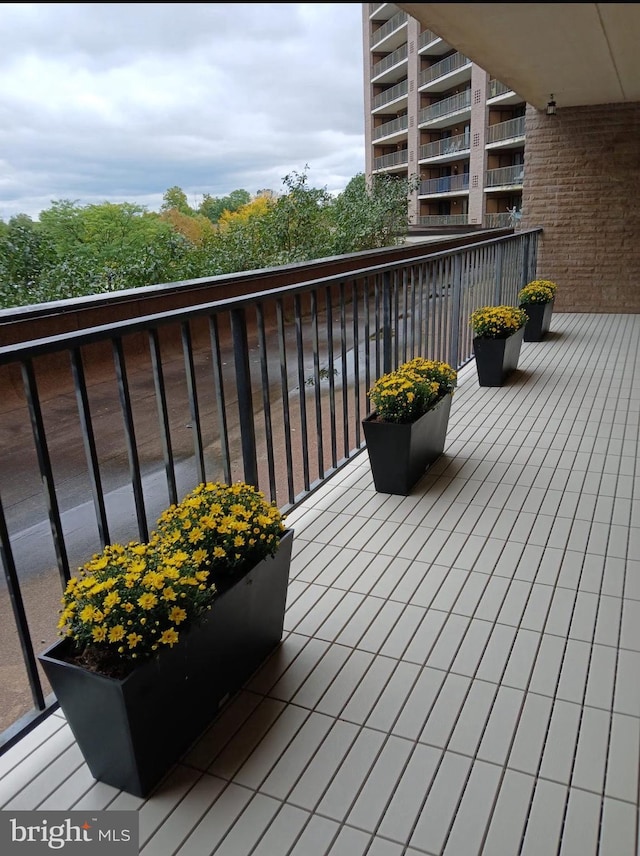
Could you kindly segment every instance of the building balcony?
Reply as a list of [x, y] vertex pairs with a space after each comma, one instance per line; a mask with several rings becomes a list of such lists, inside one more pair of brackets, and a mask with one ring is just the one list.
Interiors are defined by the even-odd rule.
[[408, 149], [402, 149], [402, 150], [385, 155], [374, 159], [373, 165], [373, 169], [377, 171], [400, 166], [408, 166]]
[[295, 534], [284, 639], [276, 651], [149, 798], [144, 801], [92, 780], [62, 714], [54, 714], [0, 757], [0, 806], [4, 810], [130, 810], [139, 813], [141, 853], [224, 856], [336, 856], [343, 853], [540, 856], [549, 853], [630, 856], [637, 848], [640, 741], [640, 523], [636, 469], [640, 406], [635, 355], [640, 351], [639, 316], [555, 313], [547, 341], [523, 344], [517, 373], [501, 388], [478, 387], [473, 360], [461, 368], [444, 453], [408, 497], [376, 494], [364, 449], [290, 512], [288, 522]]
[[418, 121], [419, 127], [446, 127], [451, 124], [453, 119], [460, 119], [470, 116], [471, 108], [471, 89], [466, 89], [461, 92], [421, 109], [418, 115]]
[[500, 212], [496, 213], [489, 213], [485, 214], [485, 226], [488, 228], [505, 228], [514, 227], [517, 223], [519, 219], [519, 212]]
[[487, 100], [489, 105], [500, 105], [509, 106], [524, 103], [524, 99], [510, 88], [496, 79], [491, 79], [488, 84], [487, 95]]
[[398, 48], [407, 41], [406, 33], [408, 17], [405, 12], [400, 11], [382, 25], [371, 34], [371, 50], [380, 51], [393, 51]]
[[439, 178], [420, 181], [419, 195], [422, 196], [468, 192], [469, 184], [469, 173], [463, 173], [459, 175], [444, 176]]
[[524, 177], [524, 168], [522, 164], [513, 166], [487, 170], [486, 175], [486, 179], [485, 190], [490, 190], [518, 188], [522, 188]]
[[373, 141], [378, 142], [384, 139], [386, 143], [394, 142], [394, 139], [401, 139], [406, 138], [408, 126], [408, 117], [406, 114], [402, 116], [374, 128], [372, 134]]
[[372, 112], [395, 102], [398, 102], [398, 107], [406, 106], [407, 102], [408, 86], [408, 82], [405, 80], [391, 87], [373, 98], [372, 103]]
[[456, 160], [463, 156], [470, 154], [470, 138], [469, 134], [462, 134], [449, 137], [421, 145], [419, 151], [419, 161], [436, 160], [442, 161], [451, 160]]
[[522, 147], [525, 139], [525, 117], [523, 116], [507, 121], [489, 125], [487, 129], [486, 148], [505, 148]]
[[459, 227], [468, 225], [468, 214], [457, 214], [453, 215], [449, 214], [447, 215], [421, 215], [418, 220], [420, 227]]
[[471, 61], [461, 53], [456, 53], [434, 64], [420, 73], [418, 83], [419, 90], [425, 92], [450, 90], [453, 86], [459, 86], [470, 81], [471, 77]]
[[406, 69], [408, 53], [407, 45], [405, 44], [375, 64], [372, 69], [371, 76], [371, 81], [377, 84], [391, 82], [398, 77], [406, 77], [407, 73]]
[[424, 56], [440, 56], [450, 51], [452, 47], [435, 33], [428, 29], [421, 31], [418, 45], [419, 53]]

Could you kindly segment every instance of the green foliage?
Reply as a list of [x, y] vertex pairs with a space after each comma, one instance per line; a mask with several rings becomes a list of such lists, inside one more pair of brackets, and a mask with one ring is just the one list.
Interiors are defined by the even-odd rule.
[[469, 318], [469, 323], [472, 328], [475, 337], [501, 339], [509, 337], [525, 325], [528, 319], [526, 312], [518, 307], [507, 305], [485, 306], [473, 311]]
[[362, 173], [351, 180], [343, 193], [334, 198], [327, 190], [309, 187], [307, 164], [302, 172], [292, 171], [283, 178], [284, 192], [279, 195], [265, 190], [252, 200], [247, 190], [236, 190], [221, 199], [205, 194], [196, 211], [189, 206], [186, 195], [177, 185], [165, 191], [160, 213], [149, 212], [145, 207], [129, 203], [82, 206], [72, 200], [57, 200], [34, 221], [25, 215], [18, 215], [6, 223], [0, 221], [0, 309], [156, 284], [254, 270], [393, 245], [402, 241], [407, 228], [407, 198], [415, 188], [417, 179], [405, 180], [380, 175], [369, 187]]
[[175, 210], [185, 215], [191, 215], [195, 213], [191, 208], [188, 203], [187, 197], [183, 190], [176, 185], [166, 191], [163, 196], [163, 203], [161, 207], [161, 211], [166, 212], [166, 211]]
[[403, 364], [397, 369], [382, 376], [373, 384], [368, 394], [378, 418], [382, 421], [405, 424], [415, 421], [436, 405], [448, 393], [452, 394], [457, 385], [457, 372], [447, 363], [429, 360], [418, 357]]
[[335, 227], [334, 242], [334, 254], [341, 254], [395, 245], [402, 242], [408, 226], [408, 197], [419, 187], [419, 180], [416, 176], [408, 180], [386, 175], [376, 176], [369, 186], [362, 173], [355, 176], [336, 200], [333, 211]]
[[519, 305], [525, 305], [535, 303], [550, 303], [555, 297], [557, 289], [557, 285], [552, 281], [540, 279], [531, 281], [521, 289], [518, 295], [518, 299]]
[[203, 199], [198, 208], [198, 212], [206, 217], [213, 223], [217, 223], [224, 211], [235, 212], [251, 201], [251, 195], [245, 190], [239, 189], [231, 192], [228, 196], [222, 197], [213, 197], [208, 194], [204, 194]]

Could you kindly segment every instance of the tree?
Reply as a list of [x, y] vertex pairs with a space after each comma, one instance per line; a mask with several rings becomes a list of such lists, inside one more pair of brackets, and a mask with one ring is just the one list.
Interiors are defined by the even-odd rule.
[[308, 187], [308, 164], [301, 173], [295, 171], [282, 178], [288, 193], [280, 195], [268, 213], [269, 224], [276, 234], [276, 242], [279, 248], [279, 259], [273, 263], [281, 264], [312, 260], [330, 254], [332, 244], [331, 233], [331, 207], [334, 201], [326, 189], [316, 189]]
[[37, 223], [25, 214], [18, 214], [6, 223], [0, 223], [0, 306], [19, 306], [24, 300], [24, 294], [31, 294], [38, 281], [42, 265], [42, 242]]
[[185, 215], [189, 216], [194, 214], [193, 209], [189, 206], [186, 194], [180, 187], [175, 186], [166, 190], [163, 196], [163, 202], [161, 208], [162, 212], [172, 210], [176, 210]]
[[217, 223], [224, 212], [234, 212], [251, 202], [251, 195], [245, 190], [239, 189], [231, 192], [228, 196], [222, 197], [214, 197], [209, 194], [204, 194], [203, 200], [198, 208], [198, 212], [206, 217], [213, 223]]
[[365, 175], [360, 173], [351, 180], [345, 189], [337, 198], [333, 207], [334, 227], [334, 254], [341, 254], [396, 245], [404, 241], [409, 223], [408, 214], [408, 196], [419, 187], [419, 179], [416, 175], [408, 179], [385, 175], [374, 176], [371, 184], [367, 184]]

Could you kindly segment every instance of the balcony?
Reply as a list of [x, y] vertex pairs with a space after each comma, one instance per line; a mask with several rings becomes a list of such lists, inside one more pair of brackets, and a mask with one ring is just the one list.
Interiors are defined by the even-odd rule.
[[400, 47], [406, 40], [406, 26], [408, 18], [406, 12], [399, 12], [377, 29], [371, 35], [371, 50], [380, 51], [392, 51]]
[[378, 142], [385, 138], [390, 138], [384, 142], [393, 142], [393, 137], [405, 138], [408, 127], [408, 115], [404, 115], [374, 128], [372, 136], [374, 141]]
[[372, 103], [372, 111], [378, 109], [394, 102], [401, 102], [406, 104], [408, 89], [408, 82], [405, 80], [391, 87], [373, 98]]
[[424, 29], [419, 36], [418, 48], [421, 55], [430, 56], [440, 56], [450, 51], [451, 46], [435, 33], [428, 29]]
[[373, 168], [375, 171], [409, 165], [408, 164], [408, 149], [404, 149], [374, 159]]
[[[386, 82], [392, 79], [392, 72], [396, 72], [396, 76], [406, 76], [406, 68], [402, 71], [401, 67], [405, 65], [408, 55], [407, 45], [405, 44], [375, 64], [372, 69], [371, 76], [371, 81], [377, 83]], [[398, 73], [400, 69], [403, 73]]]
[[444, 99], [420, 110], [418, 118], [419, 127], [423, 127], [428, 125], [434, 127], [445, 127], [450, 124], [453, 118], [462, 118], [466, 115], [470, 115], [471, 101], [471, 93], [470, 89], [465, 89], [464, 91]]
[[489, 213], [485, 214], [485, 226], [490, 229], [499, 228], [507, 228], [516, 226], [519, 219], [519, 212], [512, 213], [507, 211], [508, 212]]
[[458, 227], [468, 225], [468, 214], [457, 214], [455, 215], [421, 215], [419, 218], [419, 225], [425, 227]]
[[510, 120], [490, 125], [487, 130], [487, 135], [486, 148], [499, 148], [520, 147], [523, 145], [525, 137], [525, 117], [523, 116]]
[[422, 196], [467, 192], [469, 187], [469, 173], [462, 173], [464, 174], [445, 176], [434, 179], [428, 179], [420, 182], [419, 195]]
[[419, 160], [422, 161], [433, 159], [452, 159], [456, 160], [462, 155], [466, 155], [470, 154], [470, 139], [469, 134], [463, 134], [452, 136], [447, 138], [421, 145], [419, 151]]
[[486, 184], [485, 189], [490, 190], [502, 189], [521, 188], [524, 180], [524, 166], [522, 164], [513, 166], [487, 170], [486, 177]]
[[548, 341], [524, 344], [517, 374], [502, 388], [479, 388], [472, 361], [461, 367], [445, 452], [408, 498], [375, 493], [364, 449], [289, 514], [296, 539], [283, 644], [150, 798], [143, 801], [91, 780], [63, 717], [56, 712], [0, 758], [0, 806], [5, 810], [133, 810], [139, 812], [141, 854], [288, 856], [355, 854], [535, 855], [552, 853], [630, 856], [637, 849], [640, 722], [640, 565], [637, 464], [640, 399], [637, 382], [640, 324], [638, 315], [554, 314]]
[[471, 80], [471, 61], [461, 53], [456, 53], [432, 65], [420, 73], [418, 84], [420, 91], [430, 92], [443, 91]]

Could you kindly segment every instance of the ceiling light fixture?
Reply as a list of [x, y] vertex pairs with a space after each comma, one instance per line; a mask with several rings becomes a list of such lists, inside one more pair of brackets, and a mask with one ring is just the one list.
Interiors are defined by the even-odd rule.
[[550, 99], [547, 104], [546, 111], [548, 116], [556, 115], [556, 103], [553, 94], [551, 94]]

